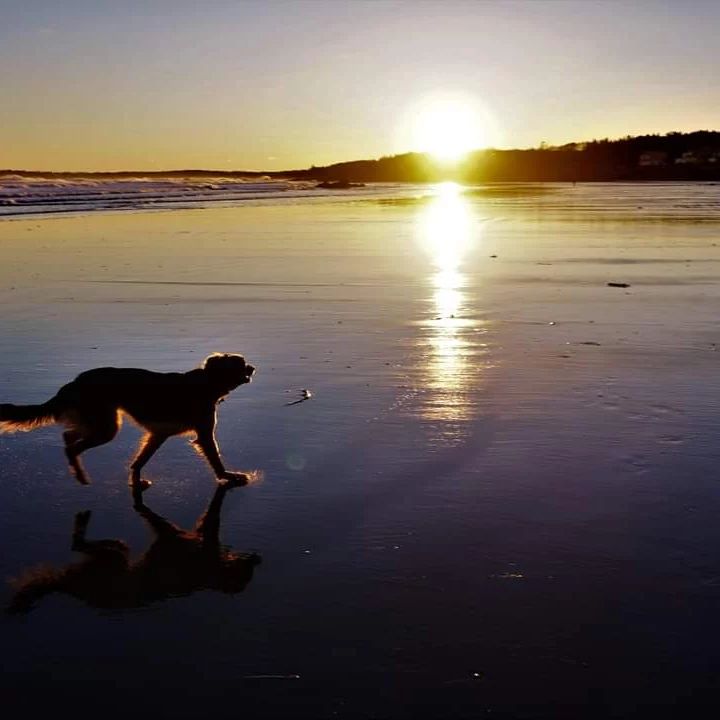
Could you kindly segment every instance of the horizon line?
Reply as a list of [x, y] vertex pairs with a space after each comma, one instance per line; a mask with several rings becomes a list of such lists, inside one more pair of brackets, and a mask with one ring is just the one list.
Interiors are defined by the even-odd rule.
[[[341, 160], [324, 165], [311, 165], [304, 168], [273, 170], [190, 168], [164, 169], [94, 170], [37, 170], [10, 168], [0, 168], [0, 176], [17, 174], [60, 175], [104, 175], [123, 174], [127, 175], [152, 174], [185, 174], [200, 173], [218, 175], [265, 175], [269, 176], [281, 174], [306, 173], [315, 169], [322, 169], [348, 163], [367, 162], [376, 162], [386, 158], [401, 157], [407, 155], [423, 155], [431, 159], [433, 154], [427, 151], [409, 150], [402, 152], [371, 158], [363, 158], [351, 160]], [[463, 158], [450, 164], [460, 165], [467, 156], [482, 152], [521, 152], [533, 150], [550, 150], [571, 145], [581, 145], [597, 142], [614, 142], [645, 137], [665, 137], [676, 134], [683, 135], [690, 135], [698, 133], [720, 133], [720, 130], [698, 129], [690, 131], [682, 131], [672, 130], [661, 133], [656, 132], [637, 135], [625, 135], [614, 137], [595, 138], [591, 140], [569, 141], [558, 144], [547, 144], [542, 140], [538, 146], [515, 148], [503, 148], [491, 147], [475, 148], [466, 152]], [[434, 159], [439, 164], [448, 164], [444, 160]]]

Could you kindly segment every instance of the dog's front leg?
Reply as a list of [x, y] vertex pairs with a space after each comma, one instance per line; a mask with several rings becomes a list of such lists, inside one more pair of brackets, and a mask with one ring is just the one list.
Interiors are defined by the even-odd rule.
[[242, 473], [231, 472], [226, 470], [221, 458], [214, 434], [214, 427], [197, 429], [197, 437], [194, 444], [204, 456], [212, 468], [218, 481], [223, 480], [231, 480], [245, 485], [249, 480], [248, 476]]

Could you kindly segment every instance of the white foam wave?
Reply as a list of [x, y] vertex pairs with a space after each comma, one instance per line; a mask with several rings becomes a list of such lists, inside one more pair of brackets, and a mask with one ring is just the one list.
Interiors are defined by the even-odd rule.
[[265, 176], [249, 178], [213, 176], [209, 177], [170, 177], [76, 178], [30, 177], [9, 174], [0, 176], [0, 217], [67, 212], [86, 212], [100, 210], [167, 209], [177, 207], [193, 207], [222, 202], [229, 203], [240, 200], [297, 194], [304, 195], [313, 190], [315, 182], [284, 180], [275, 180]]

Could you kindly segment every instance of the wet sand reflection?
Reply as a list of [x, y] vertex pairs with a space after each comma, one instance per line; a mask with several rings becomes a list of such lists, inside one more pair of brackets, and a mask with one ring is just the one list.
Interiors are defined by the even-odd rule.
[[21, 578], [13, 582], [16, 591], [6, 611], [15, 614], [27, 614], [46, 597], [55, 594], [69, 595], [94, 608], [120, 610], [140, 608], [175, 597], [189, 595], [201, 590], [213, 590], [228, 594], [236, 594], [243, 591], [252, 578], [255, 566], [261, 562], [260, 555], [235, 551], [222, 545], [219, 540], [220, 512], [226, 493], [238, 484], [232, 480], [218, 486], [206, 510], [200, 517], [192, 530], [184, 530], [154, 512], [144, 504], [138, 492], [135, 509], [155, 535], [154, 541], [139, 559], [131, 561], [129, 545], [118, 539], [89, 540], [86, 536], [90, 519], [90, 511], [77, 513], [72, 538], [72, 549], [83, 555], [83, 560], [61, 568], [45, 567], [27, 570]]
[[420, 324], [422, 332], [417, 344], [428, 354], [421, 368], [423, 374], [420, 381], [427, 391], [422, 409], [423, 418], [440, 421], [439, 432], [445, 441], [458, 440], [464, 435], [463, 426], [478, 413], [478, 389], [482, 383], [482, 371], [487, 365], [484, 322], [479, 316], [472, 290], [468, 286], [468, 277], [463, 271], [464, 264], [481, 242], [482, 225], [458, 186], [453, 183], [442, 183], [431, 203], [419, 214], [417, 227], [418, 239], [433, 268], [429, 281], [432, 291], [430, 297], [432, 317]]

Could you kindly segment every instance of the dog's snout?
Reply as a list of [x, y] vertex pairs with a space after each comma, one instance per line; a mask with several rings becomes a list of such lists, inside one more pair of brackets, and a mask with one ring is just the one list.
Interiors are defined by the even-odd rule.
[[246, 364], [246, 369], [245, 367], [246, 374], [248, 377], [254, 374], [255, 372], [255, 367], [249, 364]]

